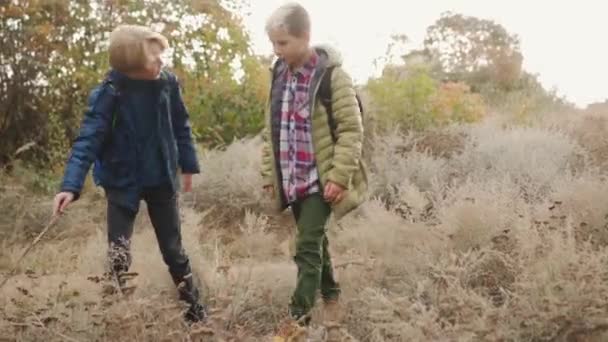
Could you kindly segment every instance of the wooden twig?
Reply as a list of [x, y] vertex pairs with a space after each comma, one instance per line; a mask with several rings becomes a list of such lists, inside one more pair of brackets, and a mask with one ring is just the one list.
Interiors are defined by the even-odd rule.
[[80, 341], [71, 337], [65, 335], [61, 333], [48, 328], [36, 313], [32, 313], [32, 314], [35, 318], [37, 322], [36, 326], [37, 326], [47, 331], [60, 337], [64, 340], [72, 342], [80, 342]]
[[339, 263], [334, 264], [334, 268], [343, 268], [348, 266], [353, 265], [365, 266], [367, 264], [363, 261], [359, 260], [356, 260], [352, 261], [347, 261]]
[[22, 322], [9, 322], [9, 325], [17, 327], [31, 327], [31, 324], [26, 323]]
[[15, 273], [21, 262], [24, 258], [31, 250], [42, 238], [48, 231], [50, 228], [56, 224], [60, 217], [60, 215], [53, 215], [49, 222], [46, 226], [42, 231], [34, 240], [23, 252], [9, 273], [5, 278], [0, 285], [0, 290], [7, 283], [9, 279], [13, 277]]

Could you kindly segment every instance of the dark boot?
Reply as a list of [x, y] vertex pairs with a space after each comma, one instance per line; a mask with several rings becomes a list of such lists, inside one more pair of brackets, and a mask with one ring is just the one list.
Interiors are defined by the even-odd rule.
[[108, 293], [118, 292], [123, 293], [124, 289], [127, 288], [127, 281], [129, 277], [124, 275], [129, 275], [128, 271], [131, 263], [130, 253], [127, 248], [110, 243], [110, 248], [108, 252], [108, 270], [105, 275], [105, 276], [111, 285], [105, 290]]
[[189, 323], [194, 323], [198, 322], [205, 321], [207, 317], [207, 312], [205, 306], [199, 303], [193, 303], [195, 304], [191, 304], [187, 311], [184, 315], [185, 320]]
[[298, 314], [291, 312], [290, 311], [290, 316], [299, 326], [306, 327], [310, 325], [312, 318], [311, 314], [310, 313], [306, 314]]
[[206, 320], [207, 314], [206, 307], [199, 302], [200, 298], [199, 291], [195, 283], [193, 274], [191, 273], [183, 277], [174, 277], [173, 280], [178, 289], [179, 299], [189, 304], [189, 308], [185, 314], [186, 321], [193, 323]]

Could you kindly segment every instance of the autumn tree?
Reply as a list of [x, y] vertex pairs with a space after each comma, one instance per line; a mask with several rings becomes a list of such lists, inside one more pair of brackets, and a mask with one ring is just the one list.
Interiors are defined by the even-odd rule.
[[541, 115], [545, 112], [558, 110], [569, 105], [553, 91], [544, 88], [536, 75], [522, 69], [523, 59], [519, 38], [501, 25], [491, 20], [461, 15], [447, 12], [443, 14], [435, 23], [428, 28], [423, 50], [416, 52], [424, 55], [433, 70], [434, 77], [446, 82], [463, 82], [469, 86], [472, 92], [480, 94], [486, 103], [503, 113], [514, 114], [524, 123], [532, 115]]
[[109, 34], [116, 25], [123, 23], [148, 25], [166, 35], [171, 43], [170, 66], [181, 80], [186, 103], [191, 113], [195, 134], [199, 140], [214, 146], [226, 143], [234, 138], [256, 133], [261, 128], [267, 75], [258, 57], [252, 53], [248, 37], [236, 12], [244, 5], [240, 0], [221, 1], [167, 0], [128, 1], [123, 0], [15, 0], [0, 2], [0, 135], [3, 143], [0, 147], [0, 164], [6, 163], [20, 146], [34, 141], [36, 145], [26, 156], [42, 165], [60, 164], [78, 129], [88, 94], [93, 86], [101, 81], [108, 70], [106, 49]]
[[428, 27], [423, 49], [431, 59], [437, 61], [445, 78], [451, 81], [463, 81], [475, 88], [491, 85], [503, 89], [509, 89], [515, 85], [521, 76], [523, 57], [520, 50], [519, 38], [515, 35], [510, 33], [502, 26], [495, 21], [446, 12], [434, 24]]

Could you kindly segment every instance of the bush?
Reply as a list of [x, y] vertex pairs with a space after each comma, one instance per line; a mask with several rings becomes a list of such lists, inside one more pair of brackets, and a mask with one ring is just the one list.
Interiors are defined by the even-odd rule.
[[436, 95], [432, 100], [432, 112], [436, 123], [440, 125], [444, 125], [452, 123], [467, 123], [478, 122], [484, 117], [486, 109], [480, 95], [471, 93], [469, 86], [461, 82], [449, 82], [443, 84], [439, 87]]
[[396, 124], [404, 130], [422, 130], [434, 126], [442, 126], [454, 123], [478, 122], [485, 114], [486, 109], [480, 96], [471, 93], [469, 87], [463, 83], [447, 83], [441, 84], [431, 76], [430, 69], [423, 65], [412, 67], [392, 66], [385, 69], [382, 77], [370, 80], [366, 88], [370, 96], [371, 108], [379, 129], [384, 130], [392, 129]]

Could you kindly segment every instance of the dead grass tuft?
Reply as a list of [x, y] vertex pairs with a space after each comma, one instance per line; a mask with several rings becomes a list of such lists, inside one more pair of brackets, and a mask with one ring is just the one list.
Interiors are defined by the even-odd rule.
[[[331, 222], [328, 233], [336, 273], [343, 288], [344, 321], [339, 330], [350, 341], [602, 341], [608, 339], [608, 322], [604, 316], [608, 305], [608, 232], [608, 185], [604, 171], [606, 160], [598, 136], [603, 118], [579, 118], [569, 131], [563, 124], [505, 127], [489, 122], [417, 134], [375, 137], [368, 156], [372, 164], [371, 187], [374, 198], [340, 222]], [[104, 290], [104, 281], [94, 281], [103, 274], [106, 249], [103, 197], [97, 192], [86, 195], [19, 267], [19, 272], [0, 292], [0, 335], [24, 341], [57, 340], [167, 341], [172, 340], [220, 341], [266, 341], [285, 316], [297, 273], [291, 257], [295, 226], [290, 213], [272, 214], [260, 192], [259, 163], [260, 142], [256, 139], [237, 142], [223, 151], [206, 151], [202, 156], [203, 174], [197, 178], [195, 192], [182, 198], [183, 240], [195, 271], [203, 284], [204, 296], [213, 310], [209, 324], [187, 328], [180, 317], [184, 308], [176, 299], [176, 292], [163, 263], [144, 206], [136, 225], [133, 248], [134, 293], [125, 297]], [[51, 199], [31, 192], [15, 182], [2, 182], [0, 205], [0, 273], [10, 269], [23, 248], [47, 219]], [[338, 330], [323, 325], [319, 307], [314, 314], [311, 341], [321, 342]]]

